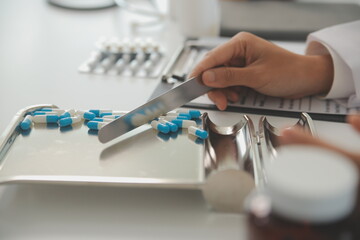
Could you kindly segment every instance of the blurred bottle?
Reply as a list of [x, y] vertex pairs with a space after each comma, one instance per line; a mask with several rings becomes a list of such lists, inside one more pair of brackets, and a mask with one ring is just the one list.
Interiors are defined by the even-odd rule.
[[219, 36], [220, 30], [220, 8], [218, 0], [169, 0], [169, 12], [170, 16], [177, 24], [181, 33], [186, 37], [192, 38], [201, 37], [214, 37]]
[[280, 150], [274, 164], [270, 164], [267, 170], [267, 185], [264, 190], [253, 193], [248, 199], [246, 206], [248, 213], [248, 240], [355, 240], [360, 239], [360, 208], [358, 195], [358, 170], [352, 162], [336, 153], [314, 147], [292, 146]]

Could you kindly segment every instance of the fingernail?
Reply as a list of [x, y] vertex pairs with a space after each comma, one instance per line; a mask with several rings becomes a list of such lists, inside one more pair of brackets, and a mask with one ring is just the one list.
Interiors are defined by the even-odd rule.
[[203, 76], [205, 81], [208, 82], [214, 82], [215, 80], [215, 75], [213, 71], [206, 71]]

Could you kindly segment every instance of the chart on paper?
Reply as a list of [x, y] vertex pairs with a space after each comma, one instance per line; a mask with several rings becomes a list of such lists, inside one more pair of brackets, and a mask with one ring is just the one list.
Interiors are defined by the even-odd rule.
[[[239, 93], [240, 98], [238, 102], [229, 104], [230, 107], [254, 108], [257, 109], [270, 110], [292, 112], [304, 112], [313, 113], [328, 114], [345, 115], [351, 110], [333, 100], [329, 99], [321, 99], [315, 96], [311, 96], [298, 99], [287, 99], [283, 98], [266, 96], [248, 88], [242, 88]], [[191, 102], [193, 104], [201, 104], [208, 105], [213, 103], [205, 94]]]

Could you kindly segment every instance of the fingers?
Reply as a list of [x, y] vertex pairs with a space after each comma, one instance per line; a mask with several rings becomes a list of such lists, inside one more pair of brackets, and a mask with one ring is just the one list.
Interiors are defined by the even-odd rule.
[[312, 145], [328, 149], [334, 151], [335, 151], [351, 159], [360, 167], [360, 154], [355, 154], [344, 150], [340, 148], [325, 142], [317, 138], [315, 138], [308, 133], [301, 129], [294, 127], [294, 128], [283, 129], [281, 136], [279, 137], [279, 141], [281, 145], [295, 144], [299, 144]]
[[208, 95], [209, 99], [214, 102], [218, 109], [223, 111], [224, 110], [226, 109], [227, 105], [227, 100], [226, 96], [223, 91], [219, 90], [213, 90], [208, 93]]
[[215, 68], [205, 71], [202, 76], [202, 80], [205, 85], [216, 88], [224, 88], [232, 86], [244, 86], [254, 88], [258, 87], [262, 82], [256, 80], [262, 77], [258, 74], [257, 79], [253, 79], [254, 73], [257, 72], [250, 68], [225, 67], [218, 67], [220, 68]]
[[352, 127], [358, 131], [360, 134], [360, 115], [358, 114], [354, 115], [348, 115], [347, 118], [347, 122], [352, 125]]
[[217, 90], [213, 90], [208, 93], [208, 96], [211, 101], [213, 101], [219, 110], [225, 110], [227, 107], [229, 101], [232, 102], [237, 102], [239, 99], [238, 92], [237, 94], [236, 89], [215, 89]]
[[239, 62], [239, 60], [243, 58], [245, 53], [244, 48], [245, 50], [246, 41], [252, 34], [242, 32], [238, 34], [227, 42], [215, 48], [208, 53], [198, 64], [193, 70], [190, 74], [190, 76], [197, 76], [204, 72], [205, 70], [219, 66], [225, 65], [233, 61]]

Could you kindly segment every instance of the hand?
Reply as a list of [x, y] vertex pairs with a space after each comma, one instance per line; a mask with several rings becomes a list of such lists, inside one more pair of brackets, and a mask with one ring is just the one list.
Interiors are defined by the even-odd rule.
[[314, 56], [308, 56], [296, 54], [286, 50], [270, 42], [249, 33], [241, 32], [235, 36], [226, 43], [217, 47], [208, 53], [205, 57], [194, 69], [190, 75], [195, 76], [202, 74], [202, 80], [205, 85], [217, 88], [209, 92], [208, 96], [217, 106], [221, 110], [225, 110], [229, 101], [235, 102], [239, 100], [237, 86], [244, 86], [249, 87], [263, 94], [280, 97], [293, 98], [298, 98], [303, 96], [327, 93], [330, 89], [333, 77], [333, 67], [330, 55]]
[[[355, 153], [347, 151], [336, 146], [332, 145], [317, 138], [312, 137], [312, 136], [298, 128], [291, 128], [287, 129], [284, 129], [279, 140], [281, 145], [298, 144], [314, 145], [332, 150], [340, 153], [353, 160], [357, 165], [360, 169], [360, 153]], [[360, 115], [348, 115], [347, 120], [350, 123], [354, 129], [360, 133]]]

